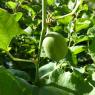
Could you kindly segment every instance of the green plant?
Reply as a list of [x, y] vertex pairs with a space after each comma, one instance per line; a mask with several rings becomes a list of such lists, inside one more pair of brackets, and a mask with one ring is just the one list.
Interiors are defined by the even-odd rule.
[[[95, 93], [95, 37], [95, 7], [94, 0], [0, 0], [0, 95], [53, 95], [51, 94], [60, 95], [94, 95]], [[54, 31], [47, 33], [47, 26], [49, 30]], [[43, 44], [43, 49], [42, 47]]]

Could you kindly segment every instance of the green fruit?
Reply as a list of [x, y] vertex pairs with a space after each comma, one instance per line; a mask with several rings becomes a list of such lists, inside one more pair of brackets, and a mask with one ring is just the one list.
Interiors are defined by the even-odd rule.
[[66, 56], [68, 49], [65, 38], [60, 34], [55, 32], [49, 32], [46, 36], [44, 40], [43, 41], [42, 45], [46, 54], [47, 57], [53, 59], [54, 61], [58, 61], [62, 59]]

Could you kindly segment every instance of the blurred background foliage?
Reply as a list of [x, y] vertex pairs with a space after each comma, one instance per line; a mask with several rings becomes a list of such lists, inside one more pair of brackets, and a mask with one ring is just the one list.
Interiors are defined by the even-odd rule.
[[[47, 0], [47, 23], [50, 30], [60, 33], [67, 39], [69, 50], [67, 56], [58, 63], [62, 65], [57, 65], [65, 71], [70, 71], [70, 75], [74, 68], [78, 68], [77, 71], [81, 72], [85, 76], [89, 75], [89, 72], [94, 72], [95, 64], [95, 32], [94, 34], [95, 26], [95, 1], [93, 0], [83, 0], [78, 9], [75, 13], [74, 15], [59, 19], [56, 19], [57, 17], [68, 14], [68, 13], [72, 12], [76, 4], [76, 0]], [[15, 57], [25, 59], [33, 60], [33, 62], [31, 63], [27, 62], [20, 62], [12, 61], [9, 56], [8, 56], [3, 52], [1, 50], [0, 57], [0, 64], [4, 65], [7, 68], [11, 70], [11, 68], [13, 73], [18, 76], [19, 73], [16, 73], [20, 70], [25, 72], [20, 72], [20, 76], [21, 77], [24, 75], [21, 75], [22, 73], [30, 78], [26, 79], [31, 83], [31, 80], [34, 81], [35, 71], [35, 67], [36, 61], [38, 57], [38, 49], [40, 37], [41, 30], [42, 28], [41, 23], [42, 25], [42, 5], [41, 0], [0, 0], [0, 8], [2, 8], [6, 10], [10, 13], [14, 15], [21, 28], [28, 34], [24, 34], [19, 36], [14, 37], [11, 42], [10, 45], [10, 53]], [[47, 71], [46, 67], [40, 72], [44, 71], [45, 74], [41, 74], [41, 78], [42, 77], [46, 74], [52, 70], [54, 70], [48, 81], [46, 75], [45, 77], [48, 82], [53, 82], [57, 81], [52, 79], [54, 78], [55, 79], [54, 73], [58, 74], [58, 72], [52, 67], [55, 65], [47, 65], [50, 66], [48, 70]], [[48, 63], [52, 62], [51, 64], [55, 63], [50, 59], [46, 58], [44, 52], [42, 52], [40, 62], [40, 67]], [[75, 74], [74, 78], [77, 75]], [[73, 69], [70, 67], [74, 67]]]

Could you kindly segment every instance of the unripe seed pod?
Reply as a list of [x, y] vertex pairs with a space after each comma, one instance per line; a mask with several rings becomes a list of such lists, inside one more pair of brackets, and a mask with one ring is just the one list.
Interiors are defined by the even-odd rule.
[[54, 32], [49, 32], [44, 39], [42, 45], [46, 54], [47, 57], [50, 58], [55, 61], [58, 61], [64, 58], [66, 55], [68, 51], [68, 49], [67, 44], [65, 39], [61, 34]]

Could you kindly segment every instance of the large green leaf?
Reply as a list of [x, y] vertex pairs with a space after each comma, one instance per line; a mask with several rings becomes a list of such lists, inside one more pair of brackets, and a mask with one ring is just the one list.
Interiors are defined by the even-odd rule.
[[64, 89], [63, 87], [63, 89], [59, 87], [49, 86], [45, 86], [41, 88], [40, 87], [39, 94], [37, 95], [72, 95], [74, 94], [69, 94], [67, 90], [67, 93]]
[[23, 79], [24, 79], [28, 81], [30, 81], [30, 77], [26, 72], [16, 69], [8, 69], [12, 74]]
[[10, 14], [4, 10], [2, 9], [0, 9], [0, 48], [6, 50], [7, 50], [10, 43], [13, 37], [17, 36], [15, 35], [19, 35], [25, 32], [23, 32], [23, 31], [19, 26], [16, 20], [14, 15]]
[[51, 74], [49, 81], [51, 81], [51, 83], [46, 86], [44, 86], [40, 87], [40, 88], [36, 86], [32, 87], [33, 95], [53, 95], [51, 94], [58, 95], [94, 95], [95, 91], [95, 80], [94, 76], [95, 78], [95, 74], [94, 72], [93, 79], [94, 79], [93, 81], [91, 77], [87, 79], [83, 77], [83, 74], [79, 71], [81, 71], [80, 69], [82, 68], [74, 68], [74, 71], [72, 73], [68, 71], [69, 72], [63, 72], [62, 69], [58, 68], [60, 69], [56, 69], [52, 72], [52, 76]]
[[62, 88], [64, 89], [62, 90], [67, 90], [68, 91], [68, 95], [93, 95], [95, 94], [90, 94], [88, 93], [92, 93], [93, 89], [93, 86], [90, 85], [88, 80], [85, 80], [80, 72], [76, 70], [72, 73], [68, 71], [69, 72], [63, 72], [61, 71], [60, 73], [60, 70], [56, 70], [58, 71], [53, 71], [52, 76], [50, 78], [52, 83], [54, 83]]
[[17, 78], [14, 76], [7, 70], [3, 67], [0, 67], [0, 95], [32, 95], [31, 88], [31, 87], [25, 80], [18, 78]]
[[[36, 86], [32, 87], [33, 95], [54, 95], [52, 94], [57, 95], [74, 95], [72, 93], [68, 93], [69, 90], [64, 88], [65, 87], [61, 87], [56, 85], [50, 85], [41, 87], [40, 88]], [[72, 92], [72, 91], [71, 90], [71, 92]]]

